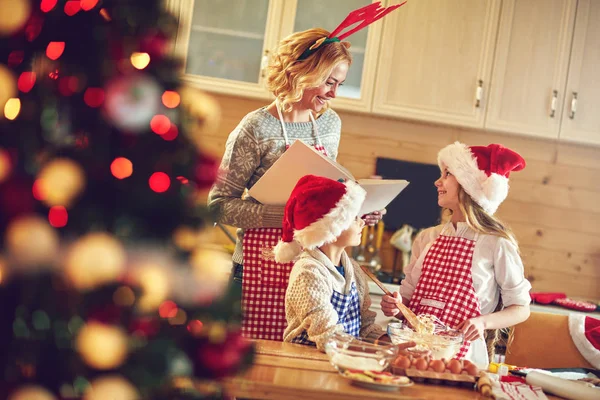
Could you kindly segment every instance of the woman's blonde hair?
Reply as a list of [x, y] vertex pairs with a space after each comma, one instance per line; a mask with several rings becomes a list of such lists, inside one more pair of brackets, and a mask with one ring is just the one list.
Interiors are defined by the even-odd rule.
[[330, 32], [320, 28], [315, 28], [293, 34], [281, 40], [277, 49], [273, 55], [267, 68], [266, 84], [268, 89], [272, 92], [282, 105], [283, 111], [290, 111], [292, 104], [300, 101], [305, 89], [316, 87], [324, 83], [337, 65], [344, 62], [350, 65], [352, 61], [349, 42], [335, 42], [322, 45], [315, 53], [302, 60], [298, 60], [301, 55], [318, 40], [329, 36]]

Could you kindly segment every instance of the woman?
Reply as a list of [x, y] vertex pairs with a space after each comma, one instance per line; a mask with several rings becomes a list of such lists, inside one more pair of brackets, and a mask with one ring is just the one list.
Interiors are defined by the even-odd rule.
[[[267, 71], [267, 86], [275, 97], [275, 101], [266, 107], [251, 112], [245, 116], [228, 138], [218, 177], [209, 195], [209, 207], [219, 222], [238, 227], [238, 238], [233, 258], [234, 266], [233, 279], [238, 288], [242, 287], [245, 259], [260, 257], [269, 243], [274, 247], [279, 236], [285, 207], [261, 204], [249, 197], [244, 197], [245, 190], [252, 187], [295, 140], [301, 140], [334, 160], [337, 155], [341, 129], [340, 117], [328, 106], [329, 101], [335, 98], [339, 88], [345, 81], [352, 59], [349, 49], [351, 43], [327, 38], [331, 34], [324, 29], [316, 28], [293, 34], [282, 40], [272, 58]], [[285, 268], [280, 265], [272, 265], [276, 281], [286, 280], [279, 285], [285, 287], [291, 263]], [[382, 217], [382, 212], [376, 212], [365, 217], [365, 223], [374, 224]], [[258, 241], [264, 245], [243, 246], [244, 240], [249, 241], [252, 234], [252, 244]], [[263, 268], [273, 259], [265, 259], [260, 261]], [[269, 234], [273, 237], [273, 242], [268, 241]], [[243, 293], [254, 291], [251, 287]], [[248, 332], [249, 336], [258, 337]]]

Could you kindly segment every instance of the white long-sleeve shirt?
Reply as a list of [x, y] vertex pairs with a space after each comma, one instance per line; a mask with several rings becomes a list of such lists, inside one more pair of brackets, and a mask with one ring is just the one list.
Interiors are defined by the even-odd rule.
[[322, 350], [326, 339], [331, 333], [344, 330], [344, 326], [338, 323], [338, 315], [331, 302], [333, 291], [345, 295], [349, 294], [353, 283], [355, 283], [359, 295], [361, 323], [360, 336], [376, 339], [385, 333], [382, 328], [374, 323], [377, 314], [369, 309], [371, 303], [367, 281], [359, 265], [350, 259], [346, 252], [342, 252], [341, 263], [344, 268], [344, 277], [339, 273], [329, 258], [319, 250], [304, 250], [291, 271], [285, 300], [286, 318], [288, 323], [283, 339], [288, 342], [300, 335], [306, 330], [310, 340], [316, 343], [318, 349]]
[[[504, 306], [519, 305], [528, 305], [531, 301], [529, 293], [531, 286], [530, 282], [525, 278], [523, 265], [517, 247], [508, 240], [494, 235], [478, 234], [463, 222], [459, 222], [455, 229], [453, 223], [449, 222], [445, 224], [426, 229], [418, 235], [413, 244], [410, 263], [404, 268], [405, 278], [400, 285], [400, 293], [403, 298], [411, 299], [422, 272], [424, 258], [438, 235], [455, 236], [476, 241], [473, 254], [471, 271], [474, 289], [480, 304], [482, 315], [490, 314], [495, 310], [501, 297]], [[465, 358], [469, 359], [481, 367], [486, 367], [489, 361], [485, 342], [481, 338], [471, 343], [470, 349]]]

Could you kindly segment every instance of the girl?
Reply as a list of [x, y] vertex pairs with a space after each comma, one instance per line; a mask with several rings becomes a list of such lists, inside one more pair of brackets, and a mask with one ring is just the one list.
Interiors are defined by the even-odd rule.
[[399, 311], [395, 303], [400, 294], [403, 302], [417, 314], [432, 314], [449, 326], [461, 330], [465, 336], [465, 342], [456, 358], [465, 357], [482, 368], [487, 368], [489, 361], [484, 336], [485, 330], [505, 328], [522, 322], [528, 318], [531, 286], [525, 277], [516, 239], [513, 233], [493, 215], [508, 193], [508, 179], [510, 172], [522, 170], [525, 166], [525, 161], [519, 154], [498, 144], [468, 147], [461, 143], [457, 142], [442, 149], [437, 156], [442, 176], [435, 182], [438, 193], [438, 205], [450, 211], [451, 219], [446, 224], [426, 229], [417, 236], [413, 245], [411, 260], [405, 269], [406, 277], [401, 284], [399, 293], [383, 297], [381, 307], [386, 316], [398, 315]]
[[283, 335], [283, 341], [313, 345], [322, 350], [328, 335], [341, 330], [356, 337], [367, 337], [377, 341], [384, 333], [382, 328], [374, 324], [376, 313], [369, 310], [371, 304], [366, 279], [358, 264], [350, 259], [345, 251], [346, 247], [360, 244], [364, 221], [357, 215], [367, 193], [356, 183], [349, 181], [344, 183], [308, 174], [298, 181], [286, 205], [283, 223], [283, 235], [275, 250], [275, 257], [278, 262], [288, 262], [300, 255], [291, 272], [285, 298], [285, 313], [288, 324]]

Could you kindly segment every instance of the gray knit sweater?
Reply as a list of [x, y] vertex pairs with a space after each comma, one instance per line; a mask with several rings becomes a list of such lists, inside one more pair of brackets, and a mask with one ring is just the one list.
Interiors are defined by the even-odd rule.
[[[282, 227], [284, 206], [263, 205], [245, 194], [245, 189], [250, 189], [285, 151], [285, 141], [280, 120], [271, 115], [264, 107], [247, 114], [229, 136], [217, 179], [209, 194], [208, 205], [215, 215], [218, 221], [224, 224], [238, 227], [238, 238], [232, 261], [243, 264], [242, 241], [244, 229], [263, 227]], [[327, 109], [316, 121], [319, 139], [331, 159], [336, 159], [340, 137], [341, 123], [339, 116], [331, 109]], [[285, 123], [290, 146], [297, 138], [313, 147], [316, 143], [312, 122]]]

